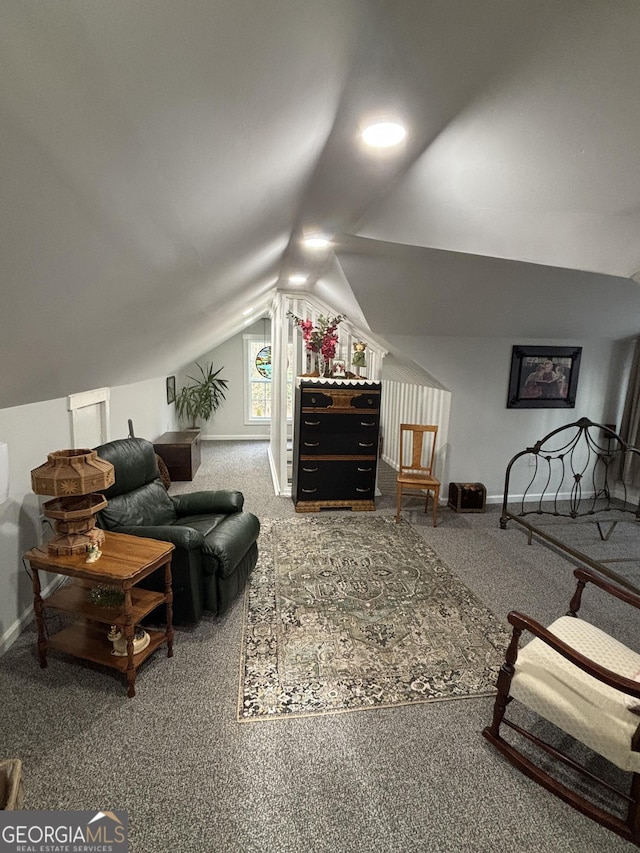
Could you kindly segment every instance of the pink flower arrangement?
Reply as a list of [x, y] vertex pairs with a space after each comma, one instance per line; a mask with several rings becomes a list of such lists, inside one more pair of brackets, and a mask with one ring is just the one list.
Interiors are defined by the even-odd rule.
[[331, 318], [322, 314], [318, 315], [316, 327], [309, 319], [301, 319], [290, 311], [286, 313], [301, 330], [307, 351], [321, 354], [325, 360], [334, 358], [338, 341], [337, 327], [345, 318], [342, 314]]

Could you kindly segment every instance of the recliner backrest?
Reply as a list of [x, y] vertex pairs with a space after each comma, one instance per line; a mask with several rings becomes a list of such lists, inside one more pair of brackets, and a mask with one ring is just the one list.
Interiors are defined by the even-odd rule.
[[111, 441], [95, 448], [98, 456], [114, 465], [115, 483], [103, 492], [108, 501], [115, 496], [130, 492], [159, 478], [159, 474], [153, 444], [146, 439], [138, 438], [128, 438]]
[[114, 464], [115, 483], [103, 492], [108, 501], [107, 507], [98, 514], [98, 525], [109, 530], [115, 530], [119, 527], [142, 526], [159, 526], [173, 523], [177, 516], [175, 507], [160, 479], [153, 444], [145, 439], [137, 438], [129, 438], [112, 441], [95, 448], [99, 457]]

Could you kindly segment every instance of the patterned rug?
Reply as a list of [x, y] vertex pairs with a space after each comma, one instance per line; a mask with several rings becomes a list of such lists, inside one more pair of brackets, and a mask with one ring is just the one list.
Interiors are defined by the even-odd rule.
[[407, 522], [396, 524], [392, 516], [366, 517], [333, 513], [329, 515], [268, 521], [263, 524], [259, 545], [260, 559], [252, 574], [246, 593], [238, 713], [241, 721], [342, 712], [489, 695], [494, 693], [496, 678], [510, 636], [500, 623], [448, 568]]

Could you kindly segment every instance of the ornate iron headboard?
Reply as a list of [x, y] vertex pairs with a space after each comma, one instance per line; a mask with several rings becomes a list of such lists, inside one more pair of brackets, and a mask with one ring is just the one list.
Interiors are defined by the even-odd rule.
[[[557, 538], [524, 518], [528, 516], [552, 516], [573, 519], [591, 516], [597, 524], [601, 539], [607, 541], [622, 513], [629, 513], [640, 521], [640, 504], [630, 502], [629, 486], [625, 479], [625, 462], [629, 454], [640, 456], [640, 450], [630, 446], [610, 427], [582, 418], [577, 421], [554, 430], [533, 445], [516, 454], [507, 465], [500, 526], [504, 530], [510, 518], [527, 528], [529, 544], [534, 533], [585, 564], [635, 590], [636, 587], [608, 569], [603, 564], [568, 546]], [[523, 460], [528, 461], [527, 472], [520, 480], [528, 482], [517, 498], [510, 495], [510, 483], [514, 467], [520, 459], [519, 472], [523, 471]], [[603, 513], [613, 513], [618, 517], [606, 519], [611, 523], [606, 533], [601, 523]]]

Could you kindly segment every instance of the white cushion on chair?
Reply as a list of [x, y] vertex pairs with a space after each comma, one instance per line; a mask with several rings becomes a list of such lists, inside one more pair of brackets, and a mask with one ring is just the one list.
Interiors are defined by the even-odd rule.
[[[510, 693], [516, 699], [558, 727], [624, 770], [640, 772], [640, 753], [631, 752], [631, 740], [640, 721], [640, 717], [629, 710], [629, 705], [640, 705], [640, 701], [604, 684], [581, 670], [538, 638], [534, 638], [519, 651]], [[634, 678], [640, 667], [640, 656], [602, 631], [579, 618], [564, 616], [555, 621], [547, 630], [593, 661], [625, 677]]]

